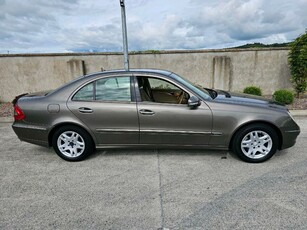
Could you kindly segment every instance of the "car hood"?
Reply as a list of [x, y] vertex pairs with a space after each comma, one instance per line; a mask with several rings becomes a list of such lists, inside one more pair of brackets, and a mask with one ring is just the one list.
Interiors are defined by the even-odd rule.
[[270, 99], [267, 99], [263, 97], [240, 93], [228, 92], [221, 90], [215, 90], [218, 94], [216, 98], [214, 98], [214, 101], [225, 103], [230, 103], [235, 104], [246, 105], [263, 107], [267, 107], [284, 110], [288, 110], [285, 106], [280, 103]]

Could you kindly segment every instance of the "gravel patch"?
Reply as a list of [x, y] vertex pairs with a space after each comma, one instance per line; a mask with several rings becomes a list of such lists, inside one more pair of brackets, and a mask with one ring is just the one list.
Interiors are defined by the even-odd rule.
[[8, 102], [4, 103], [0, 103], [0, 117], [13, 117], [14, 112], [13, 111], [13, 107], [12, 103]]
[[306, 110], [307, 108], [307, 97], [303, 98], [299, 98], [301, 99], [295, 98], [294, 102], [290, 105], [286, 106], [289, 108], [287, 109], [294, 110]]

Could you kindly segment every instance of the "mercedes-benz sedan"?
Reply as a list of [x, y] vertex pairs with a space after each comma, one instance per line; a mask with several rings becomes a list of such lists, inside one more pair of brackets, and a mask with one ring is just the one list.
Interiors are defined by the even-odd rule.
[[144, 69], [127, 71], [122, 70], [101, 72], [83, 76], [53, 91], [21, 95], [14, 100], [15, 118], [13, 128], [20, 140], [35, 144], [53, 148], [60, 157], [66, 160], [75, 161], [82, 160], [96, 149], [107, 148], [177, 148], [230, 149], [243, 160], [249, 162], [262, 162], [272, 157], [276, 151], [293, 146], [301, 130], [289, 113], [286, 107], [276, 102], [259, 97], [210, 89], [206, 89], [192, 83], [169, 71]]

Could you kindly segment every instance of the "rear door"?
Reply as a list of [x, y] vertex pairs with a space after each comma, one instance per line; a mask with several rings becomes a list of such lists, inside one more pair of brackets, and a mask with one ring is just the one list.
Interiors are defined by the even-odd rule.
[[67, 105], [72, 112], [86, 125], [94, 132], [98, 141], [98, 145], [138, 144], [139, 140], [139, 127], [136, 103], [133, 96], [131, 84], [131, 75], [125, 75], [123, 76], [114, 76], [101, 78], [83, 85], [72, 98], [68, 101]]

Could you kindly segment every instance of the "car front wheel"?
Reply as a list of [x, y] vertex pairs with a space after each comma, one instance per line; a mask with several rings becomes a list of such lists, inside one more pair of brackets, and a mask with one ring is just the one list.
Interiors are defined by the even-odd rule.
[[87, 157], [91, 153], [92, 153], [94, 149], [92, 140], [88, 133], [82, 129], [78, 127], [72, 126], [65, 126], [60, 128], [54, 133], [52, 141], [53, 148], [60, 157], [68, 161], [78, 161], [82, 160]]
[[277, 150], [278, 144], [278, 136], [275, 130], [268, 125], [260, 124], [253, 124], [240, 129], [234, 136], [232, 149], [238, 156], [238, 157], [244, 161], [252, 163], [259, 163], [265, 161], [269, 159], [274, 155]]

